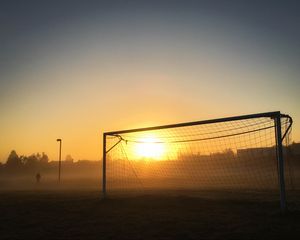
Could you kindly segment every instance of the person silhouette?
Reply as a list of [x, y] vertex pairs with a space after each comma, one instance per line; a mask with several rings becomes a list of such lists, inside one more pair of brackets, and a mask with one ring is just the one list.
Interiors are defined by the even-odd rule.
[[36, 176], [36, 182], [39, 183], [41, 179], [41, 177], [40, 173], [37, 173]]

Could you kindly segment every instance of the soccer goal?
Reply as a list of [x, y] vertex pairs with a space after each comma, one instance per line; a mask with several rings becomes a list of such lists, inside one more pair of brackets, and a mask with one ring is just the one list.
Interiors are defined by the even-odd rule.
[[218, 190], [239, 191], [243, 190], [260, 191], [277, 191], [280, 196], [281, 209], [285, 209], [286, 202], [285, 197], [285, 176], [283, 147], [283, 140], [291, 130], [292, 118], [279, 112], [270, 112], [249, 115], [182, 123], [145, 128], [108, 132], [103, 133], [103, 167], [102, 190], [104, 196], [111, 193], [130, 192], [140, 192], [162, 190], [188, 191]]

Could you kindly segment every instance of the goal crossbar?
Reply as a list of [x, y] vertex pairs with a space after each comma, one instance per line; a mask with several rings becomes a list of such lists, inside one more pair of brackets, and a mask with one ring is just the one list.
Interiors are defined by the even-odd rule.
[[148, 131], [162, 129], [173, 128], [184, 127], [188, 126], [199, 125], [215, 123], [232, 121], [243, 120], [262, 117], [268, 117], [273, 118], [283, 116], [289, 116], [287, 115], [281, 114], [280, 111], [275, 111], [273, 112], [266, 112], [262, 113], [252, 114], [237, 116], [221, 118], [204, 120], [199, 121], [187, 122], [175, 124], [162, 125], [158, 126], [141, 128], [131, 129], [116, 131], [104, 132], [104, 135], [115, 135], [129, 133], [135, 132]]

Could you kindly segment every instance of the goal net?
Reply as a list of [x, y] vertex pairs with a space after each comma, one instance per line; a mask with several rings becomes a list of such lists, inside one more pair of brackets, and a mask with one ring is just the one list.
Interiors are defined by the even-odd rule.
[[283, 115], [278, 112], [266, 113], [177, 124], [156, 127], [110, 132], [104, 133], [103, 138], [103, 190], [105, 194], [121, 192], [140, 192], [162, 190], [196, 191], [203, 190], [251, 190], [260, 191], [277, 190], [286, 184], [283, 163], [284, 145], [282, 148], [282, 140], [287, 137], [293, 120], [287, 115]]

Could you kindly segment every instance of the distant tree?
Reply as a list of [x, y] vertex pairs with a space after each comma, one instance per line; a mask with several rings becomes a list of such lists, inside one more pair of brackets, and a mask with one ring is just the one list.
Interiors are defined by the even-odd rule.
[[40, 158], [40, 162], [43, 164], [45, 164], [49, 162], [49, 159], [47, 155], [46, 155], [43, 151], [42, 154]]
[[37, 167], [38, 163], [39, 163], [38, 159], [35, 154], [31, 154], [30, 156], [22, 158], [24, 159], [24, 164], [26, 167], [27, 168], [32, 169], [36, 167]]
[[21, 166], [22, 166], [22, 162], [15, 150], [12, 150], [8, 157], [6, 164], [7, 167], [12, 168], [17, 168]]
[[27, 159], [28, 157], [24, 155], [22, 155], [18, 158], [20, 158], [22, 165], [25, 165], [27, 161]]
[[69, 154], [67, 155], [65, 160], [68, 162], [73, 162], [73, 159], [71, 155]]
[[232, 149], [226, 149], [224, 152], [225, 155], [231, 159], [234, 158], [234, 153]]

